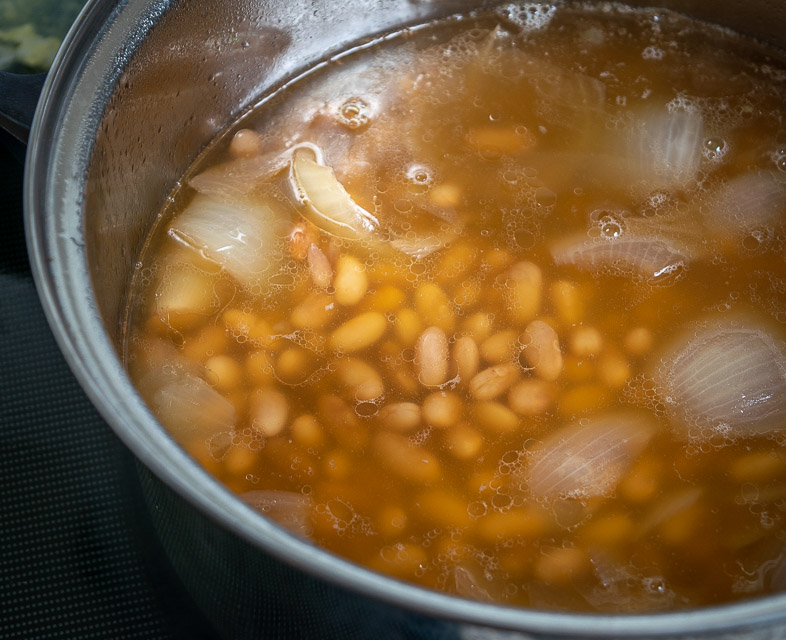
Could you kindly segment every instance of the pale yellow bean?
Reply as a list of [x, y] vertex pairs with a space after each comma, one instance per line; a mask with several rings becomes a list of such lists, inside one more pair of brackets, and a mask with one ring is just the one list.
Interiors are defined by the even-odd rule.
[[463, 336], [454, 343], [453, 350], [453, 359], [456, 365], [459, 378], [462, 382], [467, 383], [477, 372], [479, 366], [480, 356], [477, 344], [471, 336]]
[[560, 321], [565, 325], [569, 326], [574, 325], [582, 321], [584, 316], [584, 306], [581, 294], [577, 286], [569, 281], [561, 280], [553, 283], [550, 289], [551, 299]]
[[274, 371], [279, 380], [287, 384], [300, 384], [306, 381], [317, 369], [317, 364], [314, 353], [299, 347], [294, 346], [282, 350], [278, 355], [275, 361]]
[[478, 343], [482, 342], [491, 335], [493, 328], [493, 318], [489, 313], [479, 312], [468, 316], [462, 324], [462, 330], [470, 335]]
[[471, 244], [467, 243], [456, 243], [442, 253], [440, 260], [434, 271], [436, 279], [443, 284], [456, 280], [468, 273], [475, 263], [479, 254], [478, 248]]
[[418, 404], [410, 402], [396, 402], [384, 406], [378, 413], [378, 419], [384, 426], [395, 430], [404, 432], [411, 431], [418, 427], [421, 423], [421, 408]]
[[541, 556], [537, 560], [534, 567], [534, 576], [548, 585], [567, 585], [575, 578], [587, 572], [591, 565], [585, 551], [579, 548], [569, 547], [555, 547], [543, 551]]
[[462, 416], [464, 411], [464, 407], [460, 396], [452, 392], [446, 391], [435, 391], [430, 394], [424, 399], [422, 407], [422, 417], [424, 422], [428, 425], [437, 428], [448, 428], [458, 423]]
[[317, 449], [322, 447], [326, 441], [326, 437], [323, 429], [316, 417], [310, 414], [303, 414], [294, 419], [291, 426], [292, 437], [296, 443], [303, 447], [311, 449]]
[[557, 395], [556, 388], [549, 382], [533, 378], [527, 378], [515, 384], [510, 390], [508, 397], [508, 402], [511, 409], [516, 413], [523, 416], [533, 416], [545, 413], [553, 404]]
[[249, 158], [260, 154], [263, 148], [262, 138], [259, 133], [251, 129], [240, 129], [234, 135], [229, 146], [229, 151], [231, 155], [237, 158]]
[[440, 327], [432, 326], [425, 330], [420, 336], [415, 346], [415, 364], [419, 380], [425, 387], [438, 386], [446, 382], [448, 371], [448, 340], [444, 331]]
[[364, 349], [376, 343], [384, 334], [387, 328], [387, 322], [384, 315], [378, 312], [365, 312], [348, 320], [333, 331], [329, 338], [328, 346], [332, 349], [348, 353]]
[[293, 308], [290, 317], [290, 321], [295, 328], [302, 329], [308, 328], [319, 329], [327, 325], [332, 319], [336, 311], [336, 307], [335, 302], [332, 296], [324, 292], [315, 292], [306, 297], [303, 301]]
[[375, 438], [374, 443], [374, 450], [381, 461], [391, 472], [408, 481], [424, 484], [430, 484], [438, 481], [443, 476], [438, 460], [426, 450], [420, 447], [412, 445], [405, 436], [389, 432], [379, 432]]
[[263, 387], [255, 392], [251, 401], [251, 427], [264, 436], [269, 437], [275, 436], [282, 432], [286, 424], [289, 412], [287, 397], [280, 391], [271, 387]]
[[421, 491], [415, 497], [414, 503], [422, 518], [437, 526], [449, 529], [467, 527], [471, 522], [468, 510], [467, 502], [458, 495], [443, 488], [434, 488]]
[[488, 337], [480, 344], [479, 351], [481, 358], [486, 362], [494, 364], [513, 361], [519, 332], [511, 330], [504, 330], [496, 333]]
[[509, 305], [509, 312], [514, 322], [522, 325], [531, 321], [539, 312], [541, 306], [542, 290], [542, 275], [541, 270], [536, 264], [526, 261], [522, 261], [515, 264], [508, 270], [506, 284], [510, 292]]
[[495, 398], [503, 393], [507, 390], [516, 382], [519, 377], [519, 368], [515, 365], [509, 364], [501, 364], [490, 367], [477, 374], [471, 379], [469, 387], [470, 394], [477, 400], [490, 400]]
[[414, 295], [415, 306], [417, 311], [425, 324], [437, 326], [445, 331], [453, 331], [455, 324], [455, 318], [448, 297], [439, 285], [429, 282], [419, 285]]
[[245, 446], [233, 446], [227, 453], [223, 460], [224, 469], [229, 473], [233, 475], [245, 475], [250, 471], [257, 461], [259, 456], [258, 452], [252, 450]]
[[385, 390], [382, 378], [374, 368], [366, 362], [357, 358], [346, 358], [339, 361], [336, 366], [336, 372], [340, 381], [344, 386], [351, 400], [362, 402], [373, 400], [381, 396]]
[[779, 453], [775, 450], [768, 450], [745, 454], [733, 460], [729, 467], [729, 472], [734, 479], [740, 482], [749, 482], [754, 483], [771, 481], [786, 473], [786, 464]]
[[569, 347], [572, 353], [579, 358], [597, 356], [603, 348], [603, 338], [599, 330], [594, 327], [582, 325], [574, 329], [571, 333], [569, 339]]
[[404, 347], [410, 347], [414, 346], [423, 330], [423, 322], [414, 310], [407, 308], [403, 308], [397, 313], [394, 325], [394, 330], [397, 337]]
[[329, 260], [325, 254], [316, 244], [312, 243], [309, 247], [307, 253], [307, 261], [312, 280], [315, 286], [321, 289], [327, 289], [331, 284], [333, 277], [333, 270]]
[[519, 417], [505, 405], [495, 401], [487, 400], [478, 402], [472, 408], [473, 415], [477, 424], [487, 430], [492, 432], [501, 433], [511, 432], [517, 429], [520, 423]]
[[441, 183], [432, 188], [428, 195], [429, 199], [436, 205], [440, 207], [455, 207], [460, 203], [461, 197], [461, 189], [458, 185], [450, 183]]
[[484, 541], [494, 544], [500, 541], [518, 537], [534, 539], [548, 532], [550, 528], [550, 523], [547, 515], [540, 509], [534, 507], [512, 508], [504, 513], [491, 512], [477, 520], [477, 536]]
[[483, 437], [478, 431], [474, 429], [464, 422], [461, 422], [450, 429], [442, 432], [442, 440], [444, 448], [455, 458], [461, 460], [467, 460], [475, 458], [479, 455], [484, 442]]
[[643, 356], [651, 350], [654, 342], [654, 338], [651, 331], [645, 327], [635, 327], [627, 332], [624, 339], [624, 348], [631, 356]]
[[631, 370], [628, 362], [624, 355], [615, 350], [606, 350], [598, 361], [598, 373], [602, 381], [609, 387], [613, 389], [618, 389], [625, 385], [631, 376]]
[[357, 304], [366, 294], [368, 287], [368, 281], [365, 266], [352, 255], [346, 254], [340, 257], [336, 266], [336, 272], [333, 284], [335, 291], [335, 298], [338, 303], [344, 306], [351, 306]]
[[406, 529], [408, 520], [407, 513], [402, 507], [394, 505], [389, 505], [381, 508], [375, 519], [380, 534], [387, 537], [392, 537], [401, 533]]
[[232, 357], [224, 355], [216, 355], [207, 359], [204, 366], [207, 374], [207, 381], [221, 391], [229, 391], [235, 388], [241, 383], [243, 376], [241, 365]]
[[563, 366], [563, 360], [558, 336], [552, 327], [542, 320], [535, 320], [528, 325], [525, 331], [525, 343], [523, 355], [527, 363], [534, 371], [537, 376], [548, 381], [553, 381], [558, 378]]

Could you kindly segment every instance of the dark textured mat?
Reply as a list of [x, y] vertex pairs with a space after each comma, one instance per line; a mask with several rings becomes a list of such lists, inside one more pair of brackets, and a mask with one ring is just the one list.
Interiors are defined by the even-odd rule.
[[0, 181], [3, 230], [0, 234], [0, 611], [0, 638], [137, 638], [152, 639], [211, 638], [203, 621], [172, 576], [151, 529], [141, 498], [134, 459], [97, 413], [76, 382], [58, 350], [37, 299], [25, 249], [22, 216], [22, 167], [0, 146]]

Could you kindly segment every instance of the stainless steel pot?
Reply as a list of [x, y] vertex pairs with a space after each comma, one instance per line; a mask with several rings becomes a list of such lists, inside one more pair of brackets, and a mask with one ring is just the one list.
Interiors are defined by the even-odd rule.
[[[282, 84], [299, 70], [362, 39], [402, 26], [478, 5], [477, 0], [288, 0], [238, 0], [217, 3], [209, 0], [128, 0], [115, 4], [98, 0], [88, 4], [60, 50], [43, 90], [31, 132], [27, 158], [25, 202], [29, 250], [42, 301], [56, 337], [76, 376], [111, 426], [139, 458], [142, 481], [160, 538], [178, 574], [219, 632], [226, 637], [257, 637], [263, 630], [275, 637], [356, 637], [653, 638], [657, 637], [786, 638], [786, 594], [710, 609], [653, 615], [581, 615], [517, 609], [467, 601], [433, 592], [372, 573], [295, 537], [246, 507], [192, 461], [165, 433], [132, 387], [118, 356], [121, 319], [127, 286], [141, 243], [176, 180], [208, 141], [261, 94]], [[661, 0], [658, 4], [731, 27], [786, 48], [786, 4], [775, 0]]]

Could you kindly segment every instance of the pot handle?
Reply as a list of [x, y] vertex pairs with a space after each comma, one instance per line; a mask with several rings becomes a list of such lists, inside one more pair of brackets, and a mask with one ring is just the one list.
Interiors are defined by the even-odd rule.
[[18, 159], [23, 160], [24, 153], [37, 104], [47, 73], [24, 75], [0, 71], [0, 135], [0, 139]]

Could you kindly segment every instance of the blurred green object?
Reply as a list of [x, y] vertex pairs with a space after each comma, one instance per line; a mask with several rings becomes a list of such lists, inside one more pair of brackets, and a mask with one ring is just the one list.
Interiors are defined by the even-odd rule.
[[20, 73], [33, 73], [47, 71], [62, 40], [84, 4], [84, 0], [0, 0], [0, 69]]

